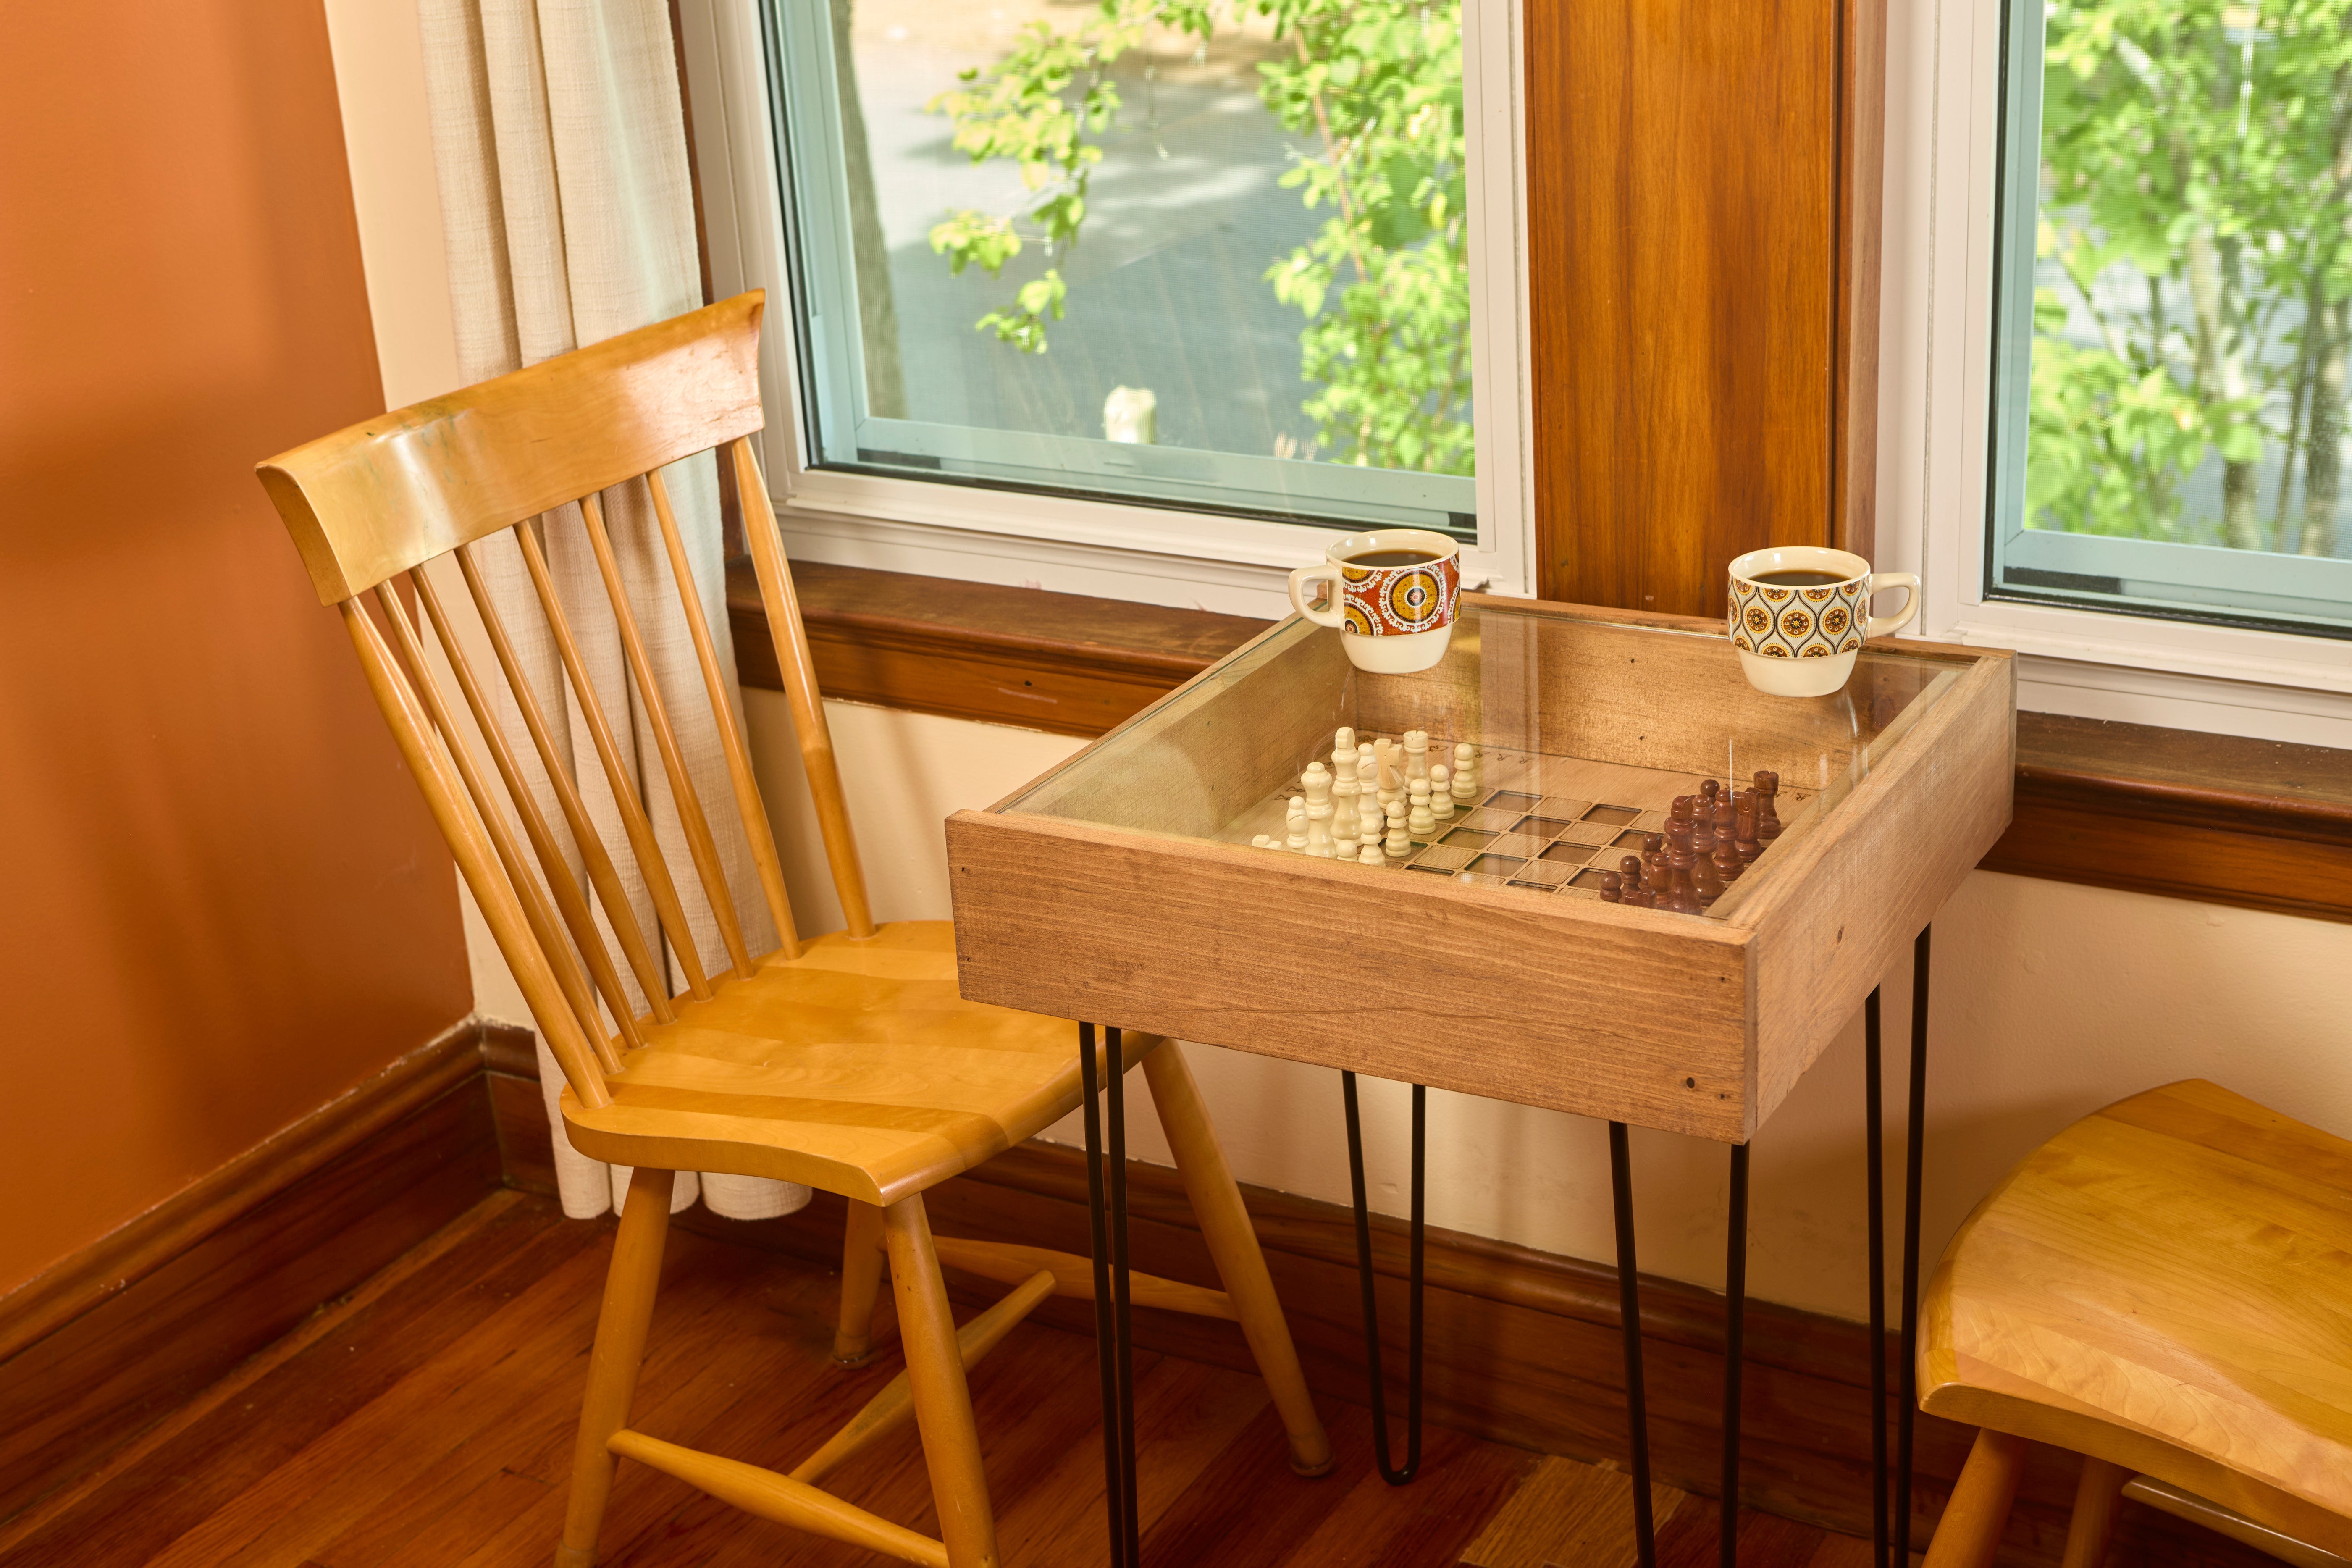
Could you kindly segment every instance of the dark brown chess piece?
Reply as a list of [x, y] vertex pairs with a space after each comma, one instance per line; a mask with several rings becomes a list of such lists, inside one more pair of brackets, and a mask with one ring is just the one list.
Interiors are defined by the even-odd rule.
[[1717, 874], [1713, 860], [1705, 857], [1696, 857], [1692, 870], [1694, 891], [1702, 909], [1711, 905], [1725, 891], [1725, 885]]
[[1710, 777], [1702, 781], [1699, 791], [1699, 798], [1696, 804], [1706, 815], [1710, 816], [1722, 786], [1718, 781]]
[[1696, 858], [1692, 847], [1692, 828], [1689, 822], [1670, 823], [1668, 829], [1670, 879], [1662, 906], [1684, 912], [1697, 912], [1700, 907], [1692, 879], [1692, 872]]
[[1752, 863], [1763, 850], [1757, 837], [1759, 797], [1753, 789], [1738, 792], [1735, 831], [1736, 847], [1743, 864]]
[[1744, 873], [1745, 865], [1733, 839], [1727, 836], [1720, 836], [1711, 861], [1719, 879], [1727, 884], [1737, 880]]
[[1600, 895], [1603, 902], [1619, 903], [1622, 901], [1622, 879], [1618, 872], [1609, 872], [1602, 875]]
[[1780, 778], [1776, 772], [1759, 771], [1754, 775], [1759, 804], [1757, 836], [1759, 845], [1768, 846], [1779, 837], [1783, 829], [1776, 809], [1775, 800], [1780, 785]]
[[1664, 836], [1661, 833], [1648, 833], [1643, 836], [1641, 859], [1647, 882], [1663, 885], [1666, 863]]

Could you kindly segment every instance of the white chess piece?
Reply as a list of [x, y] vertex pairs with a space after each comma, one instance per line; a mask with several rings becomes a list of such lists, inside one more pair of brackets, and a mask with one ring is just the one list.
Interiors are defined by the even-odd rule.
[[1450, 793], [1454, 801], [1466, 803], [1475, 798], [1479, 789], [1474, 750], [1468, 742], [1456, 743]]
[[1429, 738], [1426, 731], [1407, 731], [1402, 738], [1404, 762], [1403, 773], [1408, 788], [1413, 782], [1425, 780], [1430, 776], [1427, 752]]
[[1317, 801], [1309, 803], [1307, 809], [1307, 837], [1304, 851], [1308, 857], [1327, 858], [1333, 858], [1335, 853], [1330, 829], [1334, 807], [1328, 802]]
[[1359, 864], [1380, 866], [1386, 864], [1386, 857], [1377, 837], [1365, 839], [1358, 855]]
[[1381, 741], [1378, 756], [1378, 797], [1383, 809], [1403, 799], [1403, 781], [1399, 770], [1401, 749], [1392, 742]]
[[1304, 796], [1295, 795], [1290, 797], [1286, 825], [1286, 847], [1293, 851], [1303, 850], [1308, 840], [1307, 805]]
[[1409, 796], [1408, 829], [1413, 836], [1424, 837], [1434, 832], [1435, 821], [1432, 807], [1432, 784], [1427, 778], [1408, 781]]
[[1385, 826], [1385, 816], [1374, 789], [1368, 784], [1360, 786], [1359, 802], [1360, 810], [1357, 837], [1364, 844], [1377, 848], [1383, 835]]
[[[1334, 815], [1332, 830], [1335, 845], [1343, 856], [1352, 858], [1358, 835], [1358, 755], [1351, 747], [1334, 750], [1331, 767], [1334, 779], [1332, 793]], [[1342, 736], [1350, 735], [1351, 731], [1341, 730]]]
[[1328, 803], [1331, 798], [1334, 778], [1330, 771], [1320, 761], [1310, 763], [1301, 778], [1306, 803], [1310, 805], [1319, 803]]
[[1439, 821], [1448, 820], [1454, 816], [1454, 806], [1449, 786], [1450, 770], [1443, 763], [1433, 764], [1430, 773], [1430, 804], [1433, 816]]
[[1410, 855], [1412, 848], [1409, 835], [1407, 808], [1403, 801], [1392, 801], [1386, 806], [1386, 835], [1385, 852], [1388, 858], [1401, 859]]
[[1254, 847], [1265, 848], [1279, 848], [1283, 847], [1266, 834], [1258, 834], [1254, 837], [1252, 843]]
[[1356, 734], [1352, 727], [1341, 726], [1337, 731], [1335, 736], [1334, 756], [1335, 771], [1338, 759], [1343, 755], [1352, 758], [1357, 749]]

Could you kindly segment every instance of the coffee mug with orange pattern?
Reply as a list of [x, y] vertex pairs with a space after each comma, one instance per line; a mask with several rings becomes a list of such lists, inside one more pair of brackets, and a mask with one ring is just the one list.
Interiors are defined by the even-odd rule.
[[[1357, 668], [1373, 673], [1412, 673], [1433, 668], [1445, 654], [1456, 612], [1460, 578], [1459, 546], [1449, 535], [1419, 529], [1387, 529], [1340, 537], [1328, 547], [1326, 563], [1292, 571], [1288, 590], [1295, 610], [1308, 620], [1341, 630], [1343, 650]], [[1319, 581], [1330, 584], [1319, 605], [1312, 601], [1311, 587]]]
[[[1760, 691], [1780, 696], [1818, 697], [1839, 691], [1849, 679], [1864, 640], [1895, 632], [1914, 619], [1918, 607], [1919, 578], [1906, 573], [1874, 573], [1868, 561], [1850, 552], [1817, 547], [1784, 546], [1750, 552], [1734, 559], [1729, 565], [1728, 631], [1749, 682]], [[1898, 616], [1872, 616], [1871, 599], [1876, 590], [1897, 586], [1907, 589], [1906, 604]]]

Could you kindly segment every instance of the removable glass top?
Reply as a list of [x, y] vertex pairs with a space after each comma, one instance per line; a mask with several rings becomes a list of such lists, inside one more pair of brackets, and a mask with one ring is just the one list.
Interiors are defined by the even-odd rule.
[[[1400, 833], [1354, 802], [1357, 824], [1381, 823], [1379, 864], [1361, 863], [1362, 837], [1338, 846], [1364, 876], [1433, 876], [1553, 898], [1602, 899], [1730, 919], [1792, 845], [1815, 831], [1968, 668], [1965, 658], [1864, 650], [1843, 690], [1819, 700], [1768, 697], [1748, 685], [1737, 654], [1722, 634], [1618, 624], [1588, 610], [1465, 598], [1444, 659], [1419, 675], [1369, 675], [1352, 668], [1337, 633], [1294, 617], [1052, 773], [1003, 808], [1146, 834], [1251, 847], [1263, 835], [1275, 845], [1258, 853], [1295, 856], [1292, 801], [1329, 797], [1335, 810], [1307, 832], [1316, 848], [1347, 826], [1348, 801], [1333, 756], [1342, 726], [1360, 743], [1397, 743], [1399, 796], [1409, 808]], [[1428, 737], [1421, 766], [1454, 767], [1458, 744], [1472, 747], [1472, 784], [1433, 791], [1426, 821], [1411, 812], [1409, 731]], [[1770, 785], [1769, 809], [1745, 810], [1738, 795]], [[1693, 801], [1687, 833], [1675, 816], [1678, 796]], [[1710, 821], [1708, 784], [1730, 806]]]

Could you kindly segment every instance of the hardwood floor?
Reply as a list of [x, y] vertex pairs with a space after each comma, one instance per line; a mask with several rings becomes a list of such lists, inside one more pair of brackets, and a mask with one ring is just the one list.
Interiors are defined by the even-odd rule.
[[[252, 1568], [541, 1568], [557, 1541], [572, 1436], [613, 1224], [565, 1221], [550, 1199], [502, 1191], [163, 1421], [70, 1489], [0, 1530], [0, 1564]], [[1255, 1377], [1140, 1352], [1136, 1365], [1139, 1473], [1145, 1560], [1154, 1568], [1418, 1568], [1455, 1563], [1517, 1495], [1518, 1505], [1482, 1561], [1498, 1568], [1612, 1559], [1571, 1544], [1621, 1478], [1432, 1426], [1419, 1480], [1392, 1489], [1373, 1470], [1367, 1412], [1325, 1400], [1338, 1461], [1324, 1480], [1290, 1473], [1283, 1430]], [[854, 1372], [829, 1362], [835, 1279], [787, 1258], [673, 1228], [635, 1425], [668, 1439], [788, 1469], [898, 1370], [895, 1349]], [[1075, 1568], [1105, 1561], [1100, 1438], [1092, 1343], [1034, 1323], [1018, 1329], [974, 1371], [972, 1385], [1005, 1563]], [[604, 1536], [606, 1568], [864, 1568], [881, 1560], [747, 1516], [640, 1465], [622, 1465]], [[920, 1455], [909, 1428], [845, 1467], [827, 1482], [850, 1500], [929, 1533], [935, 1530]], [[1848, 1562], [1838, 1537], [1759, 1514], [1744, 1524], [1742, 1562], [1759, 1568], [1828, 1568]], [[1715, 1507], [1663, 1489], [1662, 1565], [1713, 1561]], [[887, 1290], [877, 1342], [888, 1343]]]

